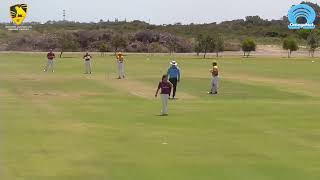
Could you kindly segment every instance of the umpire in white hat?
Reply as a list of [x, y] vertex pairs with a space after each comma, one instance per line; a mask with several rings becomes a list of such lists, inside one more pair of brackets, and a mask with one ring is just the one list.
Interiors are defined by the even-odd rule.
[[[181, 79], [181, 75], [180, 70], [178, 66], [178, 63], [176, 61], [172, 61], [170, 64], [171, 66], [168, 70], [167, 75], [168, 73], [169, 80], [173, 85], [172, 92], [173, 90], [172, 95], [172, 99], [175, 99], [176, 96], [177, 86]], [[170, 95], [171, 97], [171, 94]]]

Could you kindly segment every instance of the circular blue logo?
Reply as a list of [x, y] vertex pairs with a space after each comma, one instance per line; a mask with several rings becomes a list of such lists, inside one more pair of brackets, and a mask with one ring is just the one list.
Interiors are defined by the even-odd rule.
[[[314, 29], [315, 27], [314, 23], [316, 19], [316, 15], [317, 17], [315, 10], [310, 6], [306, 4], [301, 4], [291, 7], [291, 8], [288, 13], [288, 19], [290, 23], [289, 28], [290, 29]], [[296, 21], [300, 18], [302, 18], [306, 19], [307, 22], [304, 24], [300, 24]]]

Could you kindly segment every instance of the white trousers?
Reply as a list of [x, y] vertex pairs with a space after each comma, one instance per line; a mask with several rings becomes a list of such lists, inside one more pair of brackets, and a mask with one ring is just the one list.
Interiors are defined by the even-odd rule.
[[54, 70], [54, 60], [48, 59], [48, 62], [45, 68], [45, 71], [48, 71], [50, 68], [53, 72]]
[[85, 61], [85, 73], [91, 73], [92, 72], [91, 65], [91, 61]]
[[118, 66], [118, 69], [119, 77], [125, 77], [125, 68], [124, 63], [117, 62]]
[[167, 94], [161, 94], [162, 108], [162, 115], [167, 115], [168, 113], [168, 107], [169, 95]]
[[219, 84], [219, 78], [220, 77], [216, 76], [212, 78], [212, 85], [211, 92], [213, 93], [217, 93], [218, 92]]

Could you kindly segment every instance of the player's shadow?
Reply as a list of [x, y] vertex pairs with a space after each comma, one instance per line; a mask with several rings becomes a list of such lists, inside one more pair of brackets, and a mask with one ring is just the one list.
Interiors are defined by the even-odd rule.
[[154, 116], [158, 117], [169, 117], [169, 115], [165, 115], [158, 114]]

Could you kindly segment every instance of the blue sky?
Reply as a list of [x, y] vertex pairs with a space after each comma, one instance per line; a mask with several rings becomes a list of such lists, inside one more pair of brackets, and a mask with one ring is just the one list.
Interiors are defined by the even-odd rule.
[[30, 6], [26, 21], [34, 21], [45, 22], [49, 20], [61, 20], [63, 8], [67, 13], [67, 20], [71, 20], [83, 22], [99, 21], [101, 19], [107, 20], [108, 19], [113, 20], [116, 18], [120, 19], [135, 20], [135, 19], [149, 21], [154, 24], [167, 24], [179, 22], [185, 23], [199, 23], [220, 22], [225, 20], [240, 19], [250, 15], [258, 15], [266, 19], [278, 19], [287, 14], [287, 12], [291, 5], [300, 3], [302, 0], [214, 0], [118, 0], [114, 1], [106, 0], [22, 0], [0, 0], [0, 22], [10, 22], [9, 11], [9, 6], [18, 3], [26, 3]]

